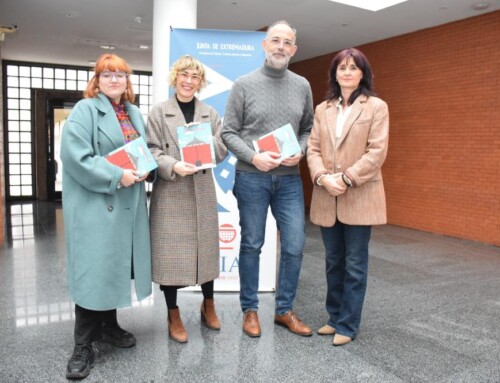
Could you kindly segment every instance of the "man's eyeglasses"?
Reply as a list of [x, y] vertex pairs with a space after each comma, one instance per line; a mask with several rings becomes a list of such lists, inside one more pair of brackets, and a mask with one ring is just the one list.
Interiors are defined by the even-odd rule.
[[287, 48], [291, 48], [294, 44], [295, 43], [291, 40], [278, 38], [279, 37], [274, 37], [268, 40], [272, 45], [278, 46], [282, 44], [283, 44], [283, 46]]
[[120, 71], [114, 72], [108, 71], [104, 71], [99, 74], [99, 77], [105, 80], [111, 80], [113, 76], [114, 77], [118, 80], [123, 80], [127, 78], [128, 76], [128, 74], [124, 72]]

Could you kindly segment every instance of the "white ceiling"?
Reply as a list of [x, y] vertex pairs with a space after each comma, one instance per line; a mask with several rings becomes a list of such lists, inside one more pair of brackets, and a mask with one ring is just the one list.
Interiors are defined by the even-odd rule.
[[[401, 4], [376, 12], [369, 11], [324, 0], [198, 0], [198, 11], [197, 24], [199, 29], [258, 30], [277, 20], [286, 19], [298, 29], [298, 49], [294, 62], [337, 51], [346, 47], [356, 46], [482, 14], [500, 9], [500, 0], [409, 0]], [[16, 33], [7, 33], [1, 47], [3, 59], [84, 66], [104, 52], [99, 46], [105, 44], [116, 46], [114, 52], [124, 57], [135, 70], [152, 71], [152, 40], [153, 0], [0, 0], [0, 27], [18, 26]], [[489, 9], [480, 11], [474, 10], [470, 7], [477, 2], [490, 3]], [[141, 50], [138, 45], [149, 45], [149, 50]], [[142, 18], [141, 24], [134, 21], [138, 16]]]

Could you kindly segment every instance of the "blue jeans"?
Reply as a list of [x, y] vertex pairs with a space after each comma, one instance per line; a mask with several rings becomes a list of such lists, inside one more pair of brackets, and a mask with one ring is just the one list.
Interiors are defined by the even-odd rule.
[[343, 224], [337, 220], [333, 227], [321, 227], [321, 232], [325, 248], [327, 289], [326, 309], [330, 317], [328, 324], [336, 329], [338, 333], [355, 339], [359, 329], [363, 304], [367, 285], [368, 267], [368, 245], [371, 234], [371, 226], [360, 226]]
[[266, 174], [237, 171], [233, 190], [237, 199], [240, 217], [241, 239], [239, 259], [240, 293], [240, 302], [243, 311], [254, 310], [258, 309], [259, 266], [261, 249], [264, 243], [267, 214], [269, 206], [277, 222], [277, 226], [280, 233], [281, 252], [276, 293], [276, 313], [281, 315], [292, 309], [293, 302], [295, 298], [302, 260], [305, 237], [304, 204], [302, 183], [300, 175], [285, 175], [279, 176]]

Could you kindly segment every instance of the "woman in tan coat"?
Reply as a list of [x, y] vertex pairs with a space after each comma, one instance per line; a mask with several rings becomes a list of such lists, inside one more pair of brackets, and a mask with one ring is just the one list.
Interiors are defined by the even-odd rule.
[[175, 90], [175, 95], [168, 100], [155, 106], [149, 115], [148, 122], [148, 145], [158, 165], [157, 177], [153, 185], [150, 210], [150, 223], [152, 250], [152, 265], [153, 281], [159, 284], [164, 293], [168, 310], [169, 335], [171, 339], [181, 343], [187, 342], [187, 334], [183, 325], [177, 305], [177, 289], [188, 286], [201, 285], [204, 299], [201, 305], [201, 319], [210, 329], [219, 330], [220, 324], [215, 310], [213, 297], [214, 287], [214, 279], [219, 276], [219, 250], [217, 204], [214, 182], [211, 169], [201, 170], [186, 162], [181, 161], [177, 131], [177, 127], [192, 123], [211, 123], [216, 158], [219, 162], [227, 155], [227, 150], [220, 138], [221, 121], [216, 111], [196, 98], [195, 93], [201, 90], [206, 82], [204, 69], [202, 63], [190, 56], [183, 56], [173, 64], [170, 75], [170, 84]]
[[372, 88], [372, 70], [364, 54], [356, 49], [352, 48], [341, 51], [333, 58], [329, 72], [329, 90], [326, 101], [317, 106], [314, 124], [308, 143], [307, 159], [314, 186], [310, 213], [312, 222], [320, 226], [325, 248], [327, 287], [326, 309], [329, 315], [328, 323], [317, 331], [321, 335], [334, 335], [333, 346], [340, 346], [351, 342], [358, 334], [367, 282], [368, 268], [368, 245], [371, 233], [371, 226], [386, 223], [386, 204], [381, 169], [387, 154], [389, 125], [388, 104], [373, 95]]

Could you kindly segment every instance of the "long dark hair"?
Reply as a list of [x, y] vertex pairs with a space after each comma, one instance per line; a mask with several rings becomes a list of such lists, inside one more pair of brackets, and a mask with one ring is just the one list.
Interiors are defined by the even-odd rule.
[[352, 58], [357, 67], [362, 71], [363, 76], [358, 87], [351, 95], [347, 103], [348, 105], [352, 105], [356, 99], [358, 97], [362, 94], [366, 96], [376, 96], [372, 89], [373, 76], [371, 67], [367, 58], [362, 52], [355, 48], [349, 48], [341, 51], [335, 55], [330, 65], [329, 72], [329, 89], [326, 96], [327, 100], [337, 99], [342, 96], [340, 84], [336, 80], [336, 72], [338, 67], [343, 60], [347, 58]]

